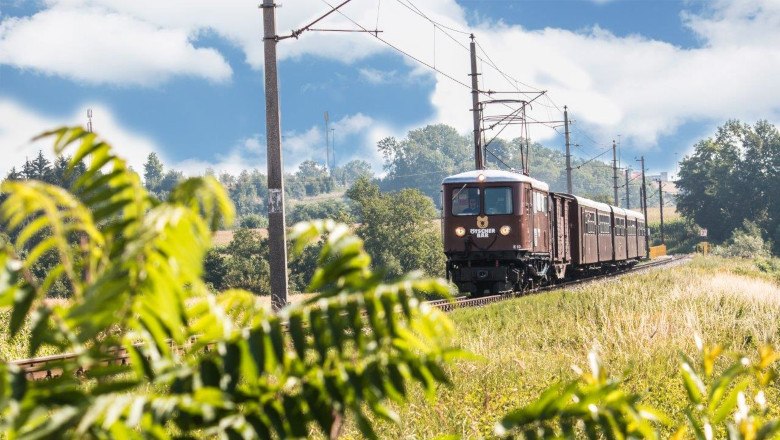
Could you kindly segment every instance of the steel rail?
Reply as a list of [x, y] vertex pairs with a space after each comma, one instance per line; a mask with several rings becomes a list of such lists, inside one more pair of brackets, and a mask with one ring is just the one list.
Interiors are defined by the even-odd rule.
[[[538, 293], [559, 290], [575, 286], [580, 286], [625, 275], [660, 266], [691, 257], [687, 255], [680, 255], [665, 259], [645, 262], [632, 267], [605, 274], [601, 274], [580, 279], [567, 281], [560, 283], [533, 288], [520, 292], [516, 292], [472, 298], [468, 297], [459, 297], [427, 301], [422, 304], [447, 312], [463, 308], [478, 307], [498, 302]], [[62, 363], [79, 358], [77, 353], [66, 353], [26, 359], [16, 360], [9, 362], [23, 369], [28, 380], [39, 380], [59, 377], [62, 373]], [[130, 361], [126, 348], [120, 347], [113, 350], [106, 358], [99, 361], [102, 366], [121, 365], [128, 365]], [[86, 369], [81, 367], [77, 369], [76, 374], [81, 375], [86, 374]]]

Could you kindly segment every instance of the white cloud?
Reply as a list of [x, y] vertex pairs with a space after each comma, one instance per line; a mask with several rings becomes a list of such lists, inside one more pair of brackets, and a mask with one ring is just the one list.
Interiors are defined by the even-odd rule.
[[370, 68], [360, 68], [359, 71], [359, 76], [369, 83], [378, 85], [381, 84], [386, 84], [398, 81], [398, 73], [396, 70], [384, 71], [376, 69]]
[[69, 116], [57, 117], [42, 115], [11, 100], [0, 98], [0, 149], [3, 159], [0, 163], [0, 176], [3, 177], [14, 166], [19, 167], [28, 158], [32, 159], [41, 150], [47, 157], [53, 157], [52, 140], [48, 138], [31, 143], [31, 139], [45, 130], [64, 125], [77, 125], [85, 123], [86, 108], [93, 108], [93, 123], [97, 127], [102, 138], [113, 145], [118, 155], [126, 159], [135, 170], [142, 172], [143, 164], [150, 153], [155, 151], [165, 162], [165, 156], [153, 141], [122, 126], [115, 118], [109, 109], [100, 104], [84, 105], [82, 109]]
[[220, 53], [213, 49], [193, 47], [190, 35], [182, 29], [162, 28], [157, 25], [137, 18], [96, 7], [84, 7], [56, 6], [29, 17], [4, 19], [0, 24], [0, 62], [23, 69], [33, 69], [51, 75], [59, 75], [79, 81], [98, 84], [107, 83], [126, 85], [148, 85], [164, 82], [174, 75], [187, 75], [200, 77], [214, 81], [223, 81], [230, 78], [232, 70]]
[[[602, 142], [622, 133], [624, 144], [651, 149], [661, 136], [673, 134], [682, 124], [698, 121], [708, 122], [734, 118], [752, 120], [759, 117], [779, 120], [780, 85], [775, 81], [780, 71], [780, 3], [776, 0], [713, 0], [700, 12], [684, 14], [681, 21], [701, 39], [701, 48], [684, 48], [639, 36], [618, 37], [598, 27], [578, 32], [553, 28], [531, 31], [520, 26], [483, 20], [470, 27], [464, 9], [453, 0], [430, 0], [419, 5], [425, 14], [446, 26], [475, 33], [479, 43], [508, 75], [548, 91], [559, 105], [567, 104], [580, 127]], [[216, 50], [196, 47], [200, 34], [218, 35], [243, 50], [246, 62], [254, 68], [262, 68], [261, 10], [246, 1], [177, 0], [48, 0], [48, 9], [28, 19], [4, 19], [0, 33], [0, 61], [13, 58], [15, 65], [95, 82], [149, 82], [184, 73], [219, 81], [230, 75], [230, 69]], [[382, 2], [378, 17], [375, 2], [351, 2], [341, 10], [366, 28], [383, 30], [380, 37], [464, 83], [469, 82], [468, 35], [450, 32], [456, 43], [399, 2]], [[369, 34], [320, 33], [306, 32], [297, 39], [283, 40], [279, 45], [279, 59], [314, 56], [350, 63], [380, 53], [397, 53]], [[434, 76], [436, 84], [429, 98], [435, 113], [417, 124], [442, 121], [467, 132], [471, 125], [469, 89], [406, 58], [402, 58], [414, 75]], [[301, 0], [276, 10], [279, 35], [301, 26], [328, 9], [320, 0]], [[496, 90], [528, 87], [523, 84], [509, 84], [480, 52], [481, 86]], [[325, 143], [311, 130], [288, 135], [293, 151], [314, 151]], [[560, 112], [543, 98], [537, 102], [530, 114], [535, 119], [560, 120]], [[324, 28], [355, 28], [352, 23], [335, 12], [316, 26]], [[363, 67], [362, 79], [382, 83], [393, 77], [392, 72]], [[530, 134], [535, 140], [560, 139], [554, 131], [534, 125]], [[112, 26], [135, 31], [146, 43], [135, 45], [120, 32], [105, 31]], [[75, 53], [88, 56], [91, 48], [97, 55], [74, 67], [65, 57]], [[512, 127], [503, 133], [510, 138], [520, 134]], [[88, 21], [77, 21], [74, 17], [93, 17]], [[48, 16], [51, 28], [42, 26]], [[20, 48], [23, 40], [27, 45], [23, 54]], [[73, 16], [61, 22], [56, 18]]]
[[[20, 167], [26, 159], [35, 157], [40, 149], [49, 158], [53, 157], [52, 140], [45, 139], [34, 142], [30, 140], [44, 130], [65, 125], [83, 125], [86, 121], [86, 108], [93, 109], [93, 124], [97, 133], [114, 147], [116, 153], [138, 172], [143, 174], [143, 165], [150, 153], [155, 152], [160, 158], [166, 169], [176, 169], [190, 176], [201, 175], [209, 168], [218, 173], [227, 172], [236, 175], [243, 170], [256, 169], [266, 173], [266, 147], [264, 136], [257, 134], [240, 139], [224, 148], [225, 153], [209, 158], [192, 157], [181, 160], [174, 160], [167, 156], [159, 144], [123, 125], [106, 105], [98, 103], [88, 103], [81, 105], [77, 111], [65, 116], [46, 116], [10, 99], [0, 97], [0, 153], [4, 159], [0, 163], [0, 178], [4, 177], [12, 167]], [[374, 147], [378, 140], [386, 136], [406, 132], [398, 130], [392, 131], [365, 115], [359, 113], [342, 117], [331, 125], [342, 138], [358, 139], [355, 148], [345, 148], [337, 147], [344, 158], [338, 158], [338, 163], [342, 164], [354, 158], [362, 158], [372, 163], [377, 171], [381, 168], [381, 158]], [[282, 144], [285, 170], [294, 173], [300, 163], [309, 159], [324, 163], [325, 148], [324, 127], [313, 126], [303, 132], [289, 131], [284, 133]]]

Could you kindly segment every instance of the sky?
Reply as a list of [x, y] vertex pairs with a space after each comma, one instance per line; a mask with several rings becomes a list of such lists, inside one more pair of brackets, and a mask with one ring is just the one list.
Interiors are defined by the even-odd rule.
[[[472, 131], [468, 43], [471, 32], [477, 37], [480, 90], [510, 92], [495, 97], [529, 100], [546, 90], [527, 110], [529, 121], [561, 121], [564, 104], [569, 107], [574, 155], [587, 160], [609, 148], [613, 139], [620, 142], [621, 165], [637, 168], [636, 158], [644, 154], [650, 172], [676, 171], [676, 161], [691, 152], [696, 141], [711, 136], [728, 118], [753, 123], [762, 118], [780, 126], [780, 0], [354, 0], [316, 25], [320, 29], [378, 29], [378, 34], [310, 31], [278, 43], [283, 155], [286, 170], [293, 171], [303, 160], [325, 161], [324, 111], [329, 113], [338, 165], [353, 159], [367, 159], [380, 174], [383, 162], [375, 143], [386, 136], [404, 137], [409, 130], [435, 123], [449, 124], [465, 135]], [[0, 0], [0, 174], [51, 146], [44, 141], [30, 142], [37, 133], [64, 124], [87, 124], [86, 109], [92, 109], [94, 129], [140, 170], [148, 154], [155, 151], [166, 165], [197, 175], [207, 168], [235, 173], [246, 168], [266, 169], [262, 11], [257, 0]], [[329, 10], [334, 0], [286, 0], [276, 10], [278, 35], [288, 35]], [[563, 152], [563, 127], [557, 122], [529, 125], [530, 139]], [[513, 139], [521, 134], [519, 125], [508, 126], [499, 136]], [[493, 103], [485, 113], [495, 115], [512, 111]]]

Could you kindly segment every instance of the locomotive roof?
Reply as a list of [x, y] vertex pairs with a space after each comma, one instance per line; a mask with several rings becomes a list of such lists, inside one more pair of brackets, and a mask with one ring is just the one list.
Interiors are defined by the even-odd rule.
[[533, 188], [549, 191], [549, 187], [547, 183], [537, 180], [525, 175], [508, 171], [500, 170], [473, 170], [446, 177], [443, 181], [442, 184], [465, 183], [478, 183], [477, 177], [482, 173], [485, 177], [485, 182], [525, 182], [530, 183]]
[[578, 196], [574, 196], [578, 204], [587, 207], [593, 208], [601, 211], [610, 212], [611, 207], [607, 204], [595, 201]]

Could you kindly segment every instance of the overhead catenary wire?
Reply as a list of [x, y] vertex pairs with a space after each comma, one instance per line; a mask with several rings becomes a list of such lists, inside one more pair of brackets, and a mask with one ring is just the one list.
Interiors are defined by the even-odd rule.
[[[378, 30], [371, 31], [338, 9], [333, 7], [327, 0], [320, 0], [325, 4], [332, 8], [332, 12], [336, 12], [366, 33], [370, 34], [375, 38], [392, 49], [465, 88], [471, 89], [471, 86], [458, 79], [453, 75], [443, 71], [436, 66], [435, 59], [435, 44], [434, 48], [434, 60], [433, 64], [426, 62], [378, 35]], [[437, 28], [462, 48], [468, 50], [466, 46], [447, 31], [451, 31], [466, 35], [471, 34], [440, 23], [432, 19], [409, 0], [395, 0], [407, 9], [432, 23], [434, 27], [434, 37]], [[540, 96], [545, 96], [554, 107], [560, 111], [560, 107], [548, 96], [547, 92], [536, 87], [529, 85], [510, 76], [500, 69], [481, 45], [476, 43], [480, 50], [484, 55], [484, 59], [479, 57], [481, 61], [494, 69], [511, 85], [518, 90], [519, 94], [529, 94], [520, 90], [517, 84], [520, 84], [531, 89], [539, 90]], [[527, 119], [546, 126], [551, 129], [559, 135], [564, 135], [558, 129], [559, 127], [547, 122], [538, 120], [528, 115], [524, 115]], [[479, 90], [480, 95], [490, 97], [491, 91]], [[380, 0], [377, 5], [377, 29], [379, 20]], [[504, 104], [508, 109], [515, 111], [510, 105]], [[550, 107], [540, 102], [536, 103], [545, 107]], [[339, 7], [347, 2], [345, 0]], [[592, 140], [588, 135], [582, 134]]]

